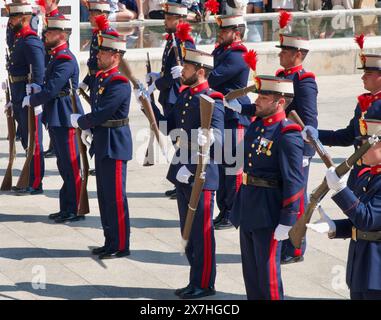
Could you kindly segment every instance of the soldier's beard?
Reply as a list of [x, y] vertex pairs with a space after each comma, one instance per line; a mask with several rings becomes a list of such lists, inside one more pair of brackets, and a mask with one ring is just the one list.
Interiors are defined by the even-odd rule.
[[60, 41], [61, 40], [57, 40], [55, 41], [51, 41], [49, 42], [45, 41], [45, 46], [47, 49], [51, 49], [57, 47], [59, 45]]
[[172, 28], [166, 27], [165, 28], [166, 33], [171, 34], [176, 32], [176, 28]]
[[198, 79], [197, 75], [195, 72], [192, 76], [186, 79], [182, 78], [182, 84], [189, 86], [191, 86], [197, 83]]
[[17, 33], [21, 31], [23, 27], [22, 23], [21, 22], [19, 23], [15, 25], [14, 25], [12, 29], [13, 29], [14, 33]]

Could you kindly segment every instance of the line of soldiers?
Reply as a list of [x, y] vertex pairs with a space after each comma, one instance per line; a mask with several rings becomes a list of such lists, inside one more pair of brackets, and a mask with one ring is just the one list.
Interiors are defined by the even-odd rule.
[[[302, 214], [307, 203], [306, 190], [310, 158], [314, 155], [303, 128], [286, 118], [290, 110], [296, 110], [309, 130], [328, 144], [335, 145], [334, 140], [345, 139], [344, 145], [354, 144], [357, 136], [366, 137], [381, 129], [378, 112], [381, 84], [381, 55], [363, 55], [364, 87], [371, 92], [359, 99], [354, 118], [346, 130], [337, 132], [317, 131], [317, 88], [313, 73], [305, 72], [302, 63], [308, 52], [308, 40], [286, 33], [280, 37], [280, 63], [283, 69], [274, 76], [255, 76], [257, 99], [253, 104], [248, 97], [227, 101], [223, 96], [233, 90], [247, 87], [249, 68], [245, 63], [244, 55], [248, 50], [243, 44], [245, 24], [242, 16], [220, 16], [217, 20], [220, 30], [217, 48], [210, 54], [195, 49], [193, 39], [176, 35], [176, 28], [187, 15], [187, 7], [168, 2], [165, 6], [165, 27], [168, 34], [161, 73], [147, 75], [154, 82], [147, 88], [134, 88], [136, 97], [148, 96], [157, 88], [163, 112], [151, 101], [157, 123], [165, 121], [170, 134], [175, 128], [178, 133], [175, 140], [177, 162], [172, 162], [166, 178], [175, 185], [181, 231], [185, 228], [188, 207], [196, 172], [199, 147], [211, 141], [210, 159], [205, 172], [205, 183], [200, 197], [185, 254], [191, 267], [188, 285], [175, 291], [181, 299], [194, 299], [215, 294], [216, 261], [213, 214], [215, 193], [221, 216], [215, 223], [232, 224], [240, 229], [240, 242], [244, 280], [248, 299], [283, 299], [283, 289], [280, 268], [281, 262], [300, 261], [305, 249], [297, 250], [286, 242], [291, 227]], [[131, 83], [119, 70], [127, 44], [106, 24], [94, 32], [89, 62], [89, 75], [80, 87], [90, 90], [91, 112], [84, 115], [77, 96], [78, 112], [74, 112], [70, 92], [78, 86], [78, 64], [67, 43], [72, 23], [64, 17], [48, 18], [44, 45], [49, 48], [50, 59], [44, 76], [42, 42], [30, 28], [31, 8], [26, 3], [10, 5], [10, 25], [16, 33], [15, 47], [10, 57], [9, 75], [11, 80], [12, 102], [16, 119], [22, 125], [21, 114], [29, 107], [34, 109], [37, 128], [42, 120], [47, 124], [57, 157], [57, 165], [64, 183], [60, 193], [60, 212], [51, 216], [58, 222], [79, 220], [78, 206], [81, 165], [78, 154], [78, 143], [74, 138], [76, 128], [81, 128], [83, 144], [91, 140], [90, 155], [95, 155], [96, 175], [99, 208], [105, 240], [104, 245], [91, 251], [101, 259], [129, 256], [130, 223], [126, 192], [127, 162], [132, 159], [132, 140], [128, 117], [131, 95]], [[329, 232], [330, 237], [347, 237], [354, 226], [356, 238], [352, 240], [348, 265], [348, 283], [353, 298], [380, 298], [381, 284], [379, 269], [380, 220], [377, 208], [379, 163], [379, 144], [364, 156], [362, 167], [352, 171], [353, 183], [347, 189], [345, 178], [339, 178], [331, 168], [326, 175], [328, 186], [337, 192], [334, 199], [349, 219], [333, 223], [326, 214], [321, 213], [323, 221], [308, 227], [321, 232]], [[233, 154], [239, 155], [239, 147], [243, 145], [243, 166], [238, 171], [227, 158], [218, 159], [214, 150], [221, 149], [228, 139], [234, 140]], [[211, 128], [207, 135], [200, 127], [200, 100], [204, 95], [214, 100]], [[93, 16], [107, 16], [109, 9], [107, 2], [89, 0], [89, 8]], [[41, 133], [39, 128], [36, 133], [35, 163], [41, 159]], [[19, 54], [24, 54], [35, 49], [35, 60], [17, 59]], [[41, 171], [34, 164], [32, 189], [38, 190], [35, 174]], [[32, 64], [32, 83], [27, 84], [28, 64]], [[227, 136], [228, 129], [232, 129], [232, 137]]]

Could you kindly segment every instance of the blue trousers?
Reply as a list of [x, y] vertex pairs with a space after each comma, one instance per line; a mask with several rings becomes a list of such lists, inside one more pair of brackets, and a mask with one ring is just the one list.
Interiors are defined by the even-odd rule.
[[[189, 283], [200, 288], [209, 288], [214, 287], [216, 275], [215, 244], [214, 231], [212, 220], [214, 203], [214, 191], [207, 190], [203, 190], [200, 199], [195, 215], [186, 252], [187, 259], [190, 265], [190, 272]], [[176, 186], [177, 201], [180, 219], [181, 234], [183, 231], [186, 219], [187, 211], [192, 189], [191, 185], [187, 185], [178, 183]]]
[[60, 190], [59, 196], [60, 202], [60, 211], [68, 213], [77, 213], [79, 202], [81, 184], [80, 169], [80, 160], [76, 133], [74, 128], [62, 127], [49, 127], [49, 132], [54, 149], [56, 153], [57, 165], [58, 170], [63, 181], [63, 184]]
[[350, 291], [350, 298], [353, 300], [381, 300], [381, 291], [379, 290], [368, 290], [370, 291], [362, 292], [354, 292]]
[[242, 261], [243, 274], [247, 296], [248, 300], [280, 300], [284, 298], [283, 293], [283, 289], [280, 266], [281, 248], [282, 244], [273, 238], [274, 230], [269, 228], [262, 229], [258, 229], [250, 231], [244, 230], [241, 226], [240, 231], [240, 242]]
[[95, 155], [95, 162], [96, 178], [98, 201], [100, 211], [101, 221], [104, 233], [106, 250], [111, 252], [129, 250], [130, 230], [129, 212], [126, 191], [127, 161], [108, 158], [108, 157], [99, 159]]

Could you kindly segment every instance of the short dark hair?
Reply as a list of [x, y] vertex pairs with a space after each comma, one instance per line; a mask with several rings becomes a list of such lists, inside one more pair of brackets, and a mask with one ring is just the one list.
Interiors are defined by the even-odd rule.
[[203, 69], [205, 74], [205, 78], [207, 79], [212, 71], [211, 69], [204, 67], [199, 66], [201, 65], [195, 65], [196, 69], [196, 71], [201, 70], [199, 69]]
[[285, 101], [285, 104], [284, 109], [286, 109], [292, 101], [293, 99], [293, 97], [286, 96], [279, 94], [275, 93], [277, 94], [274, 94], [274, 99], [277, 101], [281, 99], [282, 97]]

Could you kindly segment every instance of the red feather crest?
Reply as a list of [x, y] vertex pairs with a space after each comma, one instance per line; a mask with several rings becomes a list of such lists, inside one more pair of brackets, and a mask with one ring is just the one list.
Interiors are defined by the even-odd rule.
[[102, 15], [97, 16], [95, 19], [95, 21], [99, 30], [104, 30], [109, 28], [109, 22], [105, 15], [102, 14]]
[[358, 102], [360, 106], [361, 111], [363, 112], [367, 111], [367, 110], [373, 101], [374, 99], [372, 95], [368, 94], [365, 94], [358, 96]]
[[280, 10], [279, 13], [279, 23], [280, 29], [282, 29], [286, 27], [291, 21], [292, 19], [292, 15], [291, 13], [284, 10]]
[[190, 24], [188, 23], [179, 23], [176, 28], [176, 31], [175, 36], [182, 42], [186, 42], [184, 41], [192, 39], [190, 33], [192, 30], [192, 28]]
[[45, 13], [46, 11], [46, 1], [44, 0], [37, 0], [36, 3], [39, 7], [40, 5], [41, 11]]
[[360, 34], [362, 35], [355, 35], [354, 41], [355, 39], [355, 41], [358, 45], [361, 50], [363, 49], [365, 37], [364, 34]]
[[242, 55], [244, 60], [249, 67], [254, 71], [256, 71], [256, 66], [258, 61], [258, 57], [256, 52], [254, 50], [250, 50]]
[[217, 0], [209, 0], [205, 2], [204, 5], [206, 11], [210, 11], [212, 15], [213, 14], [217, 14], [219, 12], [219, 8], [220, 4]]

